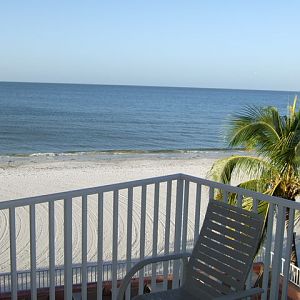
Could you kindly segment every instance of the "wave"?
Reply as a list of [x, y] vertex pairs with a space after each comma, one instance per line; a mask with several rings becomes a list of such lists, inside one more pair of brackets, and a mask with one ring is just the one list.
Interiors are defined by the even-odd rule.
[[84, 151], [78, 151], [56, 152], [48, 152], [26, 153], [7, 153], [0, 156], [13, 157], [51, 157], [72, 156], [78, 156], [101, 155], [125, 155], [152, 154], [193, 154], [209, 152], [226, 152], [241, 151], [245, 150], [241, 148], [234, 148], [236, 149], [228, 148], [198, 148], [196, 149], [172, 149], [138, 150], [106, 150]]

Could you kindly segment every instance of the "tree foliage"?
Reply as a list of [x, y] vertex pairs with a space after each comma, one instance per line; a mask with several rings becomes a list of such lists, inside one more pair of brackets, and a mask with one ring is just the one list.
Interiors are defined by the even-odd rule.
[[[297, 196], [300, 195], [300, 182], [299, 178], [300, 164], [300, 110], [297, 111], [297, 95], [294, 100], [293, 105], [289, 106], [287, 115], [281, 115], [276, 107], [264, 107], [248, 106], [240, 113], [233, 116], [230, 121], [227, 130], [227, 134], [226, 138], [230, 147], [242, 147], [247, 150], [252, 151], [256, 155], [236, 155], [216, 161], [210, 170], [209, 175], [213, 180], [228, 184], [232, 184], [234, 179], [240, 179], [238, 186], [248, 189], [294, 201]], [[267, 216], [268, 210], [268, 205], [264, 204], [260, 204], [259, 211]], [[251, 199], [245, 199], [244, 204], [250, 210], [252, 203]], [[234, 195], [231, 195], [231, 201], [234, 201]]]

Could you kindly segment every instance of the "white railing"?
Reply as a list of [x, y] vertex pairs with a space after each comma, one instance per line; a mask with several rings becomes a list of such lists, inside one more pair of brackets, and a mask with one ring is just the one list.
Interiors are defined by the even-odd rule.
[[[11, 276], [6, 278], [9, 282], [12, 299], [17, 299], [17, 293], [22, 287], [20, 283], [20, 270], [25, 268], [20, 264], [24, 262], [30, 265], [30, 273], [25, 276], [30, 286], [32, 300], [37, 298], [37, 289], [43, 276], [47, 277], [50, 299], [55, 299], [55, 285], [64, 283], [64, 299], [72, 299], [72, 286], [80, 281], [82, 298], [87, 300], [87, 285], [89, 281], [91, 261], [96, 259], [93, 273], [97, 282], [97, 298], [102, 300], [102, 286], [107, 261], [111, 261], [109, 273], [112, 287], [112, 299], [116, 298], [118, 280], [122, 278], [136, 260], [142, 259], [146, 256], [153, 256], [189, 250], [198, 236], [208, 201], [214, 199], [216, 190], [222, 190], [223, 200], [227, 202], [230, 193], [237, 193], [237, 205], [241, 207], [245, 197], [253, 198], [253, 210], [256, 211], [262, 200], [270, 203], [265, 246], [263, 287], [267, 292], [270, 272], [271, 274], [270, 299], [278, 299], [280, 272], [283, 276], [282, 285], [282, 299], [286, 299], [288, 279], [290, 278], [290, 253], [294, 222], [289, 222], [286, 239], [286, 244], [284, 248], [285, 216], [289, 212], [290, 221], [294, 219], [295, 210], [300, 210], [300, 203], [285, 200], [183, 174], [172, 175], [54, 194], [0, 202], [0, 216], [7, 220], [7, 230], [0, 228], [0, 237], [7, 247], [0, 246], [0, 268]], [[167, 289], [167, 276], [171, 268], [167, 263], [160, 266], [153, 265], [150, 270], [139, 272], [139, 293], [143, 292], [144, 276], [151, 276], [151, 289], [156, 290], [156, 276], [162, 273], [164, 277], [163, 287]], [[172, 271], [173, 279], [172, 284], [174, 288], [178, 287], [181, 274], [179, 263], [175, 261]], [[73, 276], [74, 256], [74, 252], [79, 247], [80, 254], [76, 253], [76, 261], [79, 256], [80, 272], [80, 280]], [[28, 246], [30, 251], [21, 252], [18, 238], [20, 234], [29, 236]], [[48, 256], [47, 275], [39, 275], [42, 254]], [[64, 265], [62, 281], [58, 283], [57, 266], [60, 262]], [[46, 245], [41, 252], [41, 232], [47, 233]], [[20, 220], [18, 210], [26, 211], [28, 218]], [[120, 268], [122, 260], [125, 264], [120, 272]], [[102, 280], [98, 280], [98, 274], [102, 274]], [[262, 299], [267, 299], [267, 293], [264, 293]], [[282, 256], [287, 263], [282, 264]], [[248, 285], [252, 281], [250, 275]], [[96, 241], [90, 240], [96, 236]]]
[[[18, 283], [17, 291], [27, 291], [31, 289], [31, 271], [18, 271], [17, 274], [17, 285]], [[40, 269], [36, 271], [36, 285], [37, 289], [49, 288], [50, 284], [50, 280], [49, 269]], [[11, 293], [11, 273], [10, 272], [6, 273], [0, 273], [0, 295], [4, 293]], [[96, 283], [98, 275], [97, 268], [97, 263], [89, 263], [87, 267], [87, 283]], [[73, 285], [80, 285], [82, 282], [82, 269], [80, 264], [72, 266], [72, 278]], [[112, 261], [108, 262], [103, 262], [102, 282], [110, 282], [112, 279]], [[60, 267], [55, 267], [55, 286], [60, 287], [64, 285], [64, 266]], [[118, 280], [124, 278], [126, 274], [126, 269], [127, 261], [118, 261], [117, 268]], [[157, 265], [157, 276], [163, 276], [163, 264], [161, 263]], [[151, 266], [147, 266], [144, 272], [144, 276], [146, 277], [151, 275], [152, 270]], [[172, 274], [173, 266], [172, 262], [169, 262], [168, 267], [168, 274]], [[138, 260], [132, 260], [132, 267]], [[137, 274], [133, 277], [136, 278]]]
[[[30, 271], [22, 271], [17, 273], [18, 290], [23, 291], [30, 290]], [[38, 289], [49, 287], [49, 269], [40, 269], [36, 271], [37, 285]], [[11, 292], [11, 273], [0, 273], [0, 294]], [[300, 268], [290, 263], [290, 276], [289, 281], [300, 288]], [[87, 267], [87, 283], [93, 283], [97, 282], [97, 263], [89, 263]], [[103, 262], [103, 269], [102, 280], [108, 282], [112, 280], [112, 262]], [[64, 267], [55, 267], [55, 285], [58, 287], [64, 285]], [[81, 265], [72, 265], [73, 285], [77, 285], [81, 284]], [[117, 267], [118, 279], [124, 278], [126, 274], [126, 261], [119, 261]], [[263, 262], [265, 255], [265, 247], [263, 247], [255, 259], [255, 262]], [[164, 276], [164, 271], [163, 264], [158, 264], [156, 275]], [[152, 273], [151, 266], [146, 266], [144, 276], [146, 277]], [[281, 275], [283, 275], [285, 260], [283, 257], [281, 263]], [[172, 262], [169, 262], [168, 270], [168, 274], [172, 274]], [[271, 265], [274, 254], [273, 250], [271, 253]], [[133, 265], [139, 260], [132, 260], [131, 264]], [[134, 277], [138, 277], [137, 273]]]

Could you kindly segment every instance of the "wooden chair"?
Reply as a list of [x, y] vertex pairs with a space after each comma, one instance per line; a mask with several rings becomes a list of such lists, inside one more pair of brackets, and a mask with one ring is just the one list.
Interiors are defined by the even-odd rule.
[[183, 263], [183, 282], [180, 288], [136, 296], [134, 300], [169, 299], [179, 300], [188, 299], [194, 300], [199, 299], [216, 299], [220, 300], [235, 299], [240, 299], [255, 295], [261, 294], [264, 290], [260, 288], [254, 288], [245, 290], [245, 282], [252, 266], [253, 260], [257, 251], [263, 228], [263, 217], [255, 213], [215, 200], [211, 200], [208, 205], [206, 216], [199, 237], [191, 254], [185, 253], [181, 253], [146, 259], [136, 264], [126, 275], [120, 287], [117, 299], [123, 300], [126, 289], [131, 280], [132, 276], [146, 265], [163, 261], [182, 259]]

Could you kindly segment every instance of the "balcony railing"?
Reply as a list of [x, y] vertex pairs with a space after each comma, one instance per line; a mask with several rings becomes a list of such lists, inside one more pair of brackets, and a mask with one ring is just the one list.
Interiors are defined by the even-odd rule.
[[[261, 258], [264, 264], [263, 288], [267, 291], [270, 287], [269, 298], [278, 299], [280, 274], [283, 276], [281, 292], [283, 300], [287, 297], [288, 280], [292, 278], [299, 284], [299, 269], [290, 267], [291, 244], [294, 227], [294, 222], [289, 222], [286, 235], [285, 230], [286, 213], [294, 221], [295, 210], [300, 210], [300, 203], [285, 200], [183, 174], [166, 176], [35, 197], [0, 202], [0, 217], [4, 220], [0, 224], [7, 224], [7, 230], [0, 226], [0, 271], [0, 293], [11, 292], [11, 299], [17, 299], [18, 290], [31, 289], [31, 299], [37, 299], [37, 288], [48, 287], [50, 299], [55, 299], [55, 286], [64, 285], [64, 299], [72, 299], [72, 284], [81, 284], [82, 299], [87, 299], [87, 290], [88, 282], [97, 282], [97, 298], [102, 299], [103, 281], [110, 280], [112, 288], [112, 299], [116, 298], [118, 282], [136, 261], [148, 256], [165, 255], [172, 252], [190, 251], [198, 236], [208, 201], [214, 199], [216, 190], [222, 190], [223, 201], [227, 202], [229, 193], [237, 193], [237, 205], [241, 207], [245, 198], [252, 198], [253, 210], [257, 211], [259, 204], [263, 201], [270, 203], [264, 254]], [[152, 290], [156, 290], [156, 276], [163, 275], [163, 288], [167, 288], [167, 275], [172, 275], [172, 288], [179, 287], [181, 272], [179, 262], [165, 263], [151, 266], [137, 274], [139, 285], [139, 293], [143, 292], [145, 276], [150, 277]], [[46, 266], [40, 266], [40, 232], [47, 233], [47, 245], [43, 249], [48, 260]], [[22, 252], [18, 244], [18, 235], [29, 235], [28, 252]], [[19, 210], [27, 211], [28, 218], [19, 220]], [[80, 261], [74, 261], [74, 250], [80, 248]], [[266, 291], [261, 299], [267, 299], [268, 295]], [[26, 261], [30, 270], [26, 272]], [[252, 280], [249, 275], [248, 286]], [[96, 241], [91, 241], [96, 235]], [[128, 291], [126, 298], [130, 296]]]

